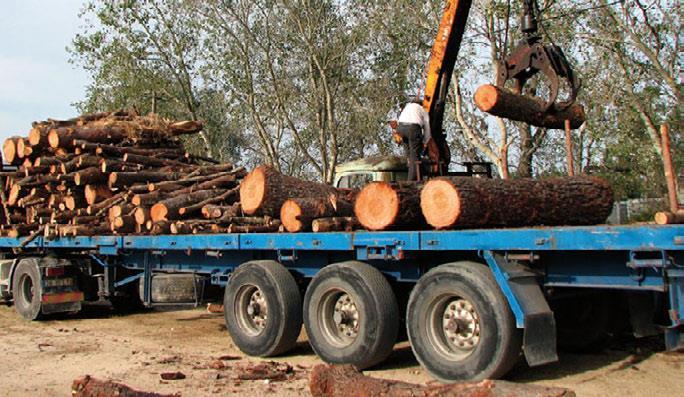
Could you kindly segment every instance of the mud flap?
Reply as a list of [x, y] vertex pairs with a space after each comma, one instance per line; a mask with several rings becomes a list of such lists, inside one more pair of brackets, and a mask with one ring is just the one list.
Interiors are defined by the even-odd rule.
[[42, 314], [48, 314], [70, 312], [75, 312], [80, 311], [82, 306], [80, 301], [78, 302], [69, 302], [50, 304], [42, 304], [41, 309]]
[[549, 306], [537, 280], [537, 275], [524, 266], [517, 262], [508, 261], [504, 256], [486, 250], [483, 255], [491, 269], [498, 284], [505, 296], [516, 319], [517, 328], [524, 328], [523, 343], [523, 350], [527, 362], [531, 367], [559, 361], [556, 349], [556, 326], [553, 313]]

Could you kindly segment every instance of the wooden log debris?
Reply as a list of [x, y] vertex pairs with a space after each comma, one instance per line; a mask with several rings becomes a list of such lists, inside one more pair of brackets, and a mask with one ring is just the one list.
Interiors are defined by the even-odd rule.
[[523, 122], [538, 127], [554, 129], [564, 129], [566, 120], [569, 121], [571, 129], [577, 129], [585, 122], [586, 118], [583, 107], [576, 103], [563, 110], [559, 110], [553, 107], [547, 111], [543, 111], [544, 104], [542, 100], [516, 94], [509, 91], [493, 85], [483, 85], [475, 92], [474, 99], [476, 106], [481, 110], [495, 116]]
[[568, 389], [500, 381], [485, 380], [481, 381], [461, 382], [448, 385], [437, 384], [424, 386], [401, 381], [375, 378], [366, 376], [351, 365], [329, 365], [319, 364], [312, 369], [309, 380], [309, 388], [313, 397], [404, 397], [408, 396], [459, 397], [479, 397], [483, 396], [496, 397], [574, 397], [575, 393]]
[[123, 384], [108, 380], [109, 381], [98, 380], [87, 375], [83, 377], [75, 379], [72, 383], [71, 389], [73, 397], [161, 397], [180, 397], [180, 394], [162, 394], [151, 392], [140, 391]]

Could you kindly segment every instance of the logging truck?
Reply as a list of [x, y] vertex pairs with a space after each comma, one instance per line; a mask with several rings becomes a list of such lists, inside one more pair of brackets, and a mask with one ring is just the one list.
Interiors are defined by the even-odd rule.
[[381, 363], [388, 357], [397, 341], [407, 337], [419, 363], [438, 379], [449, 381], [501, 377], [523, 357], [531, 367], [557, 361], [557, 347], [579, 351], [601, 347], [615, 327], [629, 324], [637, 337], [663, 332], [668, 350], [684, 349], [684, 226], [626, 226], [550, 227], [448, 231], [357, 232], [68, 237], [55, 239], [0, 238], [4, 259], [0, 263], [0, 290], [4, 299], [11, 299], [18, 314], [31, 321], [49, 314], [78, 311], [84, 302], [108, 299], [124, 309], [137, 305], [198, 304], [211, 288], [224, 288], [224, 311], [227, 329], [234, 343], [246, 354], [265, 357], [285, 354], [293, 348], [304, 324], [312, 349], [327, 363], [350, 363], [364, 369]]

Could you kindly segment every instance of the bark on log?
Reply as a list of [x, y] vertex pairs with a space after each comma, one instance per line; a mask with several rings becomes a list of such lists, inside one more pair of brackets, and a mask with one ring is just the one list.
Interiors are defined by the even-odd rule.
[[81, 170], [74, 173], [74, 183], [78, 186], [82, 186], [88, 184], [100, 184], [107, 183], [109, 178], [109, 174], [103, 172], [97, 167], [92, 167]]
[[110, 381], [104, 381], [98, 380], [89, 376], [85, 376], [74, 380], [71, 387], [72, 391], [71, 395], [74, 397], [157, 397], [180, 397], [180, 394], [162, 394], [150, 392], [146, 392], [133, 389], [126, 385]]
[[305, 181], [282, 174], [272, 167], [263, 164], [250, 173], [242, 182], [240, 186], [240, 201], [244, 212], [249, 215], [260, 214], [270, 216], [278, 216], [282, 206], [287, 199], [295, 197], [303, 197], [328, 199], [331, 195], [338, 196], [338, 191], [334, 187], [321, 183]]
[[317, 198], [293, 198], [289, 199], [282, 205], [280, 213], [280, 218], [284, 227], [287, 231], [292, 233], [310, 231], [311, 229], [313, 220], [317, 218], [328, 218], [336, 216], [341, 217], [347, 217], [353, 215], [353, 208], [351, 204], [337, 199], [333, 196], [327, 199]]
[[346, 231], [349, 232], [361, 226], [356, 217], [332, 217], [330, 218], [322, 218], [313, 220], [311, 225], [312, 231], [317, 233], [324, 232]]
[[113, 192], [105, 185], [93, 185], [87, 184], [84, 189], [84, 196], [88, 205], [92, 205], [96, 203], [109, 198], [113, 196]]
[[201, 202], [210, 198], [218, 196], [225, 193], [225, 190], [203, 190], [184, 195], [182, 195], [165, 200], [162, 201], [151, 207], [151, 219], [155, 222], [166, 220], [171, 220], [178, 219], [179, 214], [178, 210], [183, 207]]
[[427, 225], [420, 209], [420, 184], [411, 182], [403, 182], [392, 184], [385, 182], [373, 182], [362, 189], [356, 198], [354, 210], [357, 219], [366, 229], [375, 231], [406, 228], [415, 229], [422, 229]]
[[552, 106], [547, 112], [542, 111], [544, 104], [542, 100], [515, 94], [507, 90], [491, 85], [482, 85], [476, 92], [474, 98], [475, 103], [480, 110], [495, 116], [527, 123], [538, 127], [554, 129], [564, 129], [566, 120], [570, 121], [571, 128], [578, 129], [586, 120], [584, 109], [581, 105], [575, 104], [563, 110], [558, 110]]
[[181, 175], [177, 173], [171, 173], [152, 171], [143, 171], [139, 172], [112, 172], [109, 176], [109, 188], [118, 187], [130, 186], [137, 183], [144, 183], [164, 181], [173, 181], [181, 178]]
[[531, 179], [501, 180], [461, 177], [449, 178], [439, 178], [428, 181], [421, 192], [421, 209], [428, 223], [438, 229], [485, 227], [555, 226], [568, 225], [593, 225], [605, 222], [613, 207], [613, 197], [612, 190], [607, 182], [597, 177], [578, 176], [535, 180]]
[[319, 364], [313, 368], [309, 381], [309, 387], [312, 397], [467, 397], [574, 397], [575, 393], [569, 389], [523, 384], [517, 384], [512, 382], [487, 380], [481, 381], [463, 382], [446, 385], [439, 384], [426, 386], [400, 381], [374, 378], [366, 376], [351, 365], [329, 365]]

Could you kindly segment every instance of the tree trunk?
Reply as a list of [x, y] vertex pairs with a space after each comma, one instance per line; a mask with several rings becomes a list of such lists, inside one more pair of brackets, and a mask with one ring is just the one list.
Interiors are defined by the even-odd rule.
[[421, 385], [400, 381], [374, 378], [366, 376], [351, 365], [329, 365], [319, 364], [312, 369], [309, 382], [309, 388], [313, 397], [410, 397], [415, 396], [448, 397], [534, 397], [574, 397], [576, 393], [567, 389], [489, 380], [453, 383], [449, 385], [438, 384], [430, 385]]
[[356, 199], [354, 211], [359, 222], [366, 228], [374, 231], [395, 229], [420, 229], [427, 226], [420, 210], [420, 183], [404, 182], [392, 184], [385, 182], [373, 182], [362, 189]]
[[[282, 205], [280, 213], [280, 218], [283, 225], [286, 230], [293, 233], [307, 231], [311, 230], [313, 220], [317, 218], [328, 218], [336, 216], [341, 217], [347, 217], [353, 215], [353, 208], [351, 204], [340, 200], [336, 200], [315, 198], [290, 198]], [[336, 204], [337, 209], [333, 204]]]
[[475, 103], [479, 109], [492, 115], [503, 118], [524, 122], [534, 126], [552, 129], [564, 129], [565, 121], [569, 120], [573, 129], [579, 128], [584, 123], [586, 118], [583, 107], [578, 104], [574, 104], [568, 108], [563, 110], [558, 110], [553, 107], [544, 113], [543, 108], [544, 104], [542, 100], [516, 94], [492, 85], [482, 85], [476, 92], [474, 97]]
[[613, 204], [612, 190], [607, 182], [597, 177], [576, 177], [552, 178], [542, 180], [524, 179], [505, 181], [501, 180], [459, 177], [449, 178], [439, 178], [428, 181], [421, 192], [420, 205], [428, 223], [438, 229], [485, 227], [506, 227], [572, 225], [591, 225], [603, 223], [611, 212]]
[[244, 212], [248, 215], [260, 214], [270, 216], [278, 216], [282, 206], [287, 199], [300, 197], [328, 199], [332, 196], [337, 197], [339, 193], [334, 187], [321, 183], [305, 181], [290, 176], [284, 175], [271, 166], [262, 165], [250, 173], [242, 182], [240, 188], [240, 201]]

